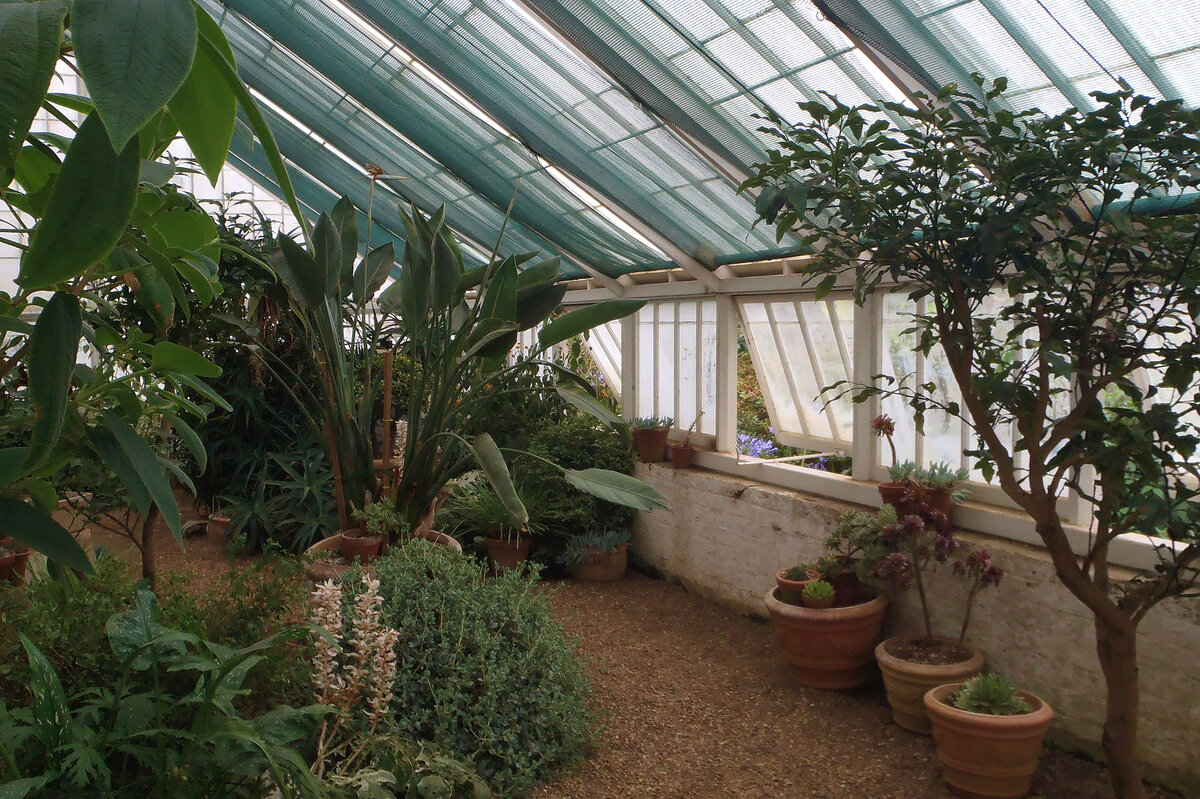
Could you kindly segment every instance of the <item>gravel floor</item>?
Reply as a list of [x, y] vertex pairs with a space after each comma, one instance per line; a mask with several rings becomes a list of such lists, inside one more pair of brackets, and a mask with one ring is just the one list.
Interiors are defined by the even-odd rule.
[[[615, 584], [561, 583], [552, 600], [570, 631], [581, 637], [605, 728], [598, 750], [572, 775], [535, 791], [534, 799], [596, 799], [636, 797], [773, 799], [782, 795], [812, 799], [938, 799], [952, 796], [942, 783], [932, 739], [906, 732], [892, 723], [881, 688], [851, 696], [803, 687], [793, 681], [776, 647], [770, 627], [662, 581], [634, 574]], [[1099, 766], [1060, 752], [1045, 752], [1031, 797], [1083, 799], [1111, 797], [1104, 771]], [[1154, 790], [1154, 798], [1173, 795]]]

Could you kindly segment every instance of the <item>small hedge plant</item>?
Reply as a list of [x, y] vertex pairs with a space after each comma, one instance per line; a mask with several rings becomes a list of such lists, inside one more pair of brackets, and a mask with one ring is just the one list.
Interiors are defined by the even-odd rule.
[[489, 580], [482, 565], [451, 550], [418, 540], [396, 548], [375, 563], [384, 609], [384, 623], [400, 632], [393, 712], [398, 733], [442, 746], [458, 757], [471, 760], [480, 774], [500, 796], [524, 797], [537, 782], [550, 779], [582, 759], [594, 740], [590, 704], [590, 685], [574, 639], [567, 635], [554, 617], [546, 595], [535, 590], [535, 578], [529, 571], [511, 571]]

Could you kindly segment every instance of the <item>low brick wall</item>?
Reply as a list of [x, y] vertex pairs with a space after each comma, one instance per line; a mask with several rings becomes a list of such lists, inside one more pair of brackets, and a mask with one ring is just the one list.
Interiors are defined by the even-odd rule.
[[[766, 616], [761, 597], [773, 584], [776, 570], [803, 560], [815, 560], [822, 552], [822, 543], [840, 513], [855, 506], [701, 470], [675, 471], [666, 464], [639, 465], [637, 475], [668, 496], [673, 510], [639, 515], [634, 531], [633, 556], [693, 591], [756, 616]], [[985, 590], [977, 599], [969, 638], [988, 655], [989, 669], [1002, 672], [1051, 703], [1057, 715], [1050, 739], [1063, 747], [1099, 756], [1105, 689], [1096, 657], [1091, 613], [1059, 584], [1047, 555], [1035, 548], [967, 531], [963, 536], [987, 547], [1006, 574], [999, 588]], [[1200, 600], [1182, 600], [1161, 604], [1141, 623], [1139, 639], [1141, 678], [1141, 742], [1148, 779], [1200, 797]], [[935, 630], [953, 635], [960, 624], [963, 592], [944, 568], [930, 586]], [[919, 632], [920, 607], [913, 592], [904, 592], [889, 614], [887, 634]]]

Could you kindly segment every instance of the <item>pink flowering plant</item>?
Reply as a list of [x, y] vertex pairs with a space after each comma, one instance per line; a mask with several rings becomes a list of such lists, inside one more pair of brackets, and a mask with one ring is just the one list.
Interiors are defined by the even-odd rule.
[[976, 597], [986, 586], [998, 586], [1003, 573], [992, 561], [986, 549], [974, 549], [954, 536], [954, 531], [944, 513], [932, 512], [927, 520], [917, 515], [907, 515], [882, 527], [881, 542], [888, 552], [874, 567], [872, 575], [876, 580], [904, 589], [915, 586], [921, 604], [926, 641], [934, 641], [926, 583], [929, 568], [951, 562], [954, 574], [960, 577], [966, 592], [964, 615], [958, 638], [958, 645], [964, 644]]

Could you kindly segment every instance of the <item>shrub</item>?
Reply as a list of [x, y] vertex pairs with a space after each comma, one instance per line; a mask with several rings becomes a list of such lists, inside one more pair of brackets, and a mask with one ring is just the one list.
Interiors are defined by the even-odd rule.
[[397, 548], [376, 563], [386, 623], [400, 632], [393, 712], [398, 733], [442, 745], [458, 757], [473, 760], [479, 774], [502, 796], [524, 796], [538, 782], [552, 777], [581, 759], [594, 738], [589, 709], [590, 685], [574, 642], [554, 618], [546, 596], [534, 590], [534, 576], [526, 571], [512, 571], [488, 580], [481, 565], [452, 551], [417, 540]]
[[[524, 470], [523, 483], [530, 486], [539, 486], [564, 499], [554, 511], [543, 515], [542, 547], [547, 551], [546, 563], [554, 561], [569, 539], [586, 531], [602, 528], [628, 529], [632, 523], [634, 510], [615, 505], [579, 491], [566, 483], [561, 472], [534, 458], [519, 455], [516, 460]], [[632, 475], [634, 460], [631, 442], [627, 435], [602, 426], [591, 417], [580, 413], [572, 413], [558, 423], [545, 426], [534, 435], [530, 443], [529, 452], [570, 469], [602, 468]]]

